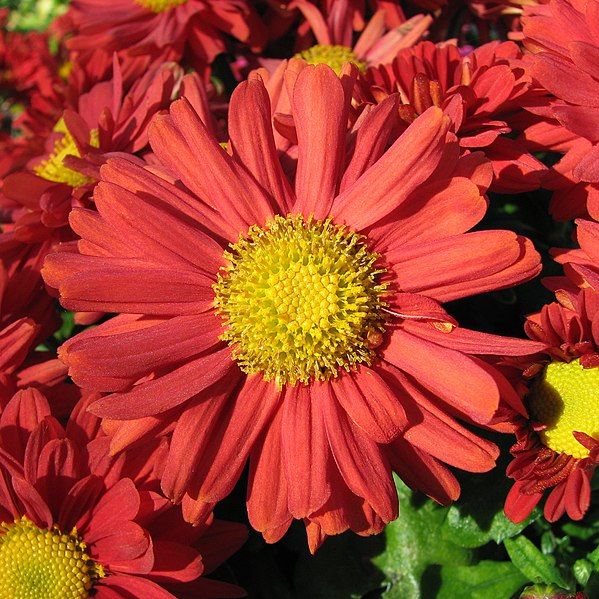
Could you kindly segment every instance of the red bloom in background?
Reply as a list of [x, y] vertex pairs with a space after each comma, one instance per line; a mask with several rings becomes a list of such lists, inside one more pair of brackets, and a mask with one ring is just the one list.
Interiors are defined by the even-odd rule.
[[51, 129], [60, 112], [65, 82], [59, 75], [59, 64], [57, 58], [50, 53], [47, 34], [36, 32], [7, 32], [3, 30], [8, 10], [0, 10], [0, 89], [3, 93], [2, 118], [11, 124], [11, 131], [0, 131], [0, 176], [4, 177], [9, 173], [24, 166], [29, 159], [43, 151], [43, 140]]
[[[324, 14], [308, 0], [295, 0], [289, 4], [289, 8], [297, 8], [301, 11], [317, 42], [317, 46], [312, 46], [311, 36], [305, 35], [296, 42], [296, 50], [300, 51], [301, 57], [311, 64], [326, 63], [339, 73], [344, 61], [351, 60], [364, 67], [390, 62], [400, 49], [411, 46], [421, 39], [433, 20], [430, 16], [418, 15], [409, 19], [404, 19], [391, 29], [386, 24], [387, 12], [382, 9], [375, 13], [363, 30], [358, 40], [353, 44], [353, 16], [350, 0], [332, 0]], [[297, 36], [302, 36], [300, 27]]]
[[98, 428], [97, 419], [86, 413], [84, 407], [76, 409], [65, 431], [50, 414], [50, 408], [43, 395], [32, 389], [18, 392], [0, 414], [0, 595], [7, 597], [20, 597], [32, 592], [37, 596], [86, 597], [93, 595], [99, 599], [168, 599], [185, 592], [196, 598], [239, 597], [246, 595], [241, 588], [201, 577], [240, 547], [246, 535], [243, 525], [209, 520], [202, 526], [194, 528], [183, 522], [179, 510], [163, 497], [147, 489], [130, 473], [125, 460], [108, 458], [106, 438], [86, 436]]
[[544, 505], [544, 515], [551, 523], [566, 513], [571, 519], [580, 520], [589, 507], [591, 491], [590, 480], [599, 461], [599, 407], [596, 400], [599, 389], [599, 347], [595, 325], [599, 320], [599, 294], [590, 288], [573, 292], [559, 291], [556, 295], [558, 301], [543, 307], [541, 312], [528, 318], [525, 327], [528, 337], [546, 344], [548, 349], [534, 361], [527, 364], [523, 374], [530, 382], [526, 402], [531, 417], [518, 419], [517, 442], [511, 449], [514, 459], [507, 469], [508, 476], [516, 480], [506, 499], [505, 514], [514, 522], [522, 522], [542, 498], [545, 492], [551, 489]]
[[393, 93], [399, 92], [402, 104], [398, 111], [404, 127], [429, 107], [435, 105], [441, 107], [451, 118], [463, 153], [481, 150], [492, 163], [495, 177], [491, 187], [493, 191], [512, 193], [539, 188], [545, 166], [530, 154], [522, 143], [504, 135], [518, 131], [511, 123], [517, 117], [519, 127], [525, 128], [527, 121], [533, 122], [532, 116], [524, 112], [521, 106], [529, 98], [530, 80], [519, 63], [521, 53], [516, 45], [510, 42], [485, 44], [463, 57], [458, 48], [449, 44], [435, 45], [430, 42], [423, 42], [413, 47], [400, 51], [391, 64], [368, 69], [360, 84], [357, 99], [364, 103], [376, 103]]
[[552, 214], [560, 220], [567, 220], [576, 216], [599, 218], [599, 136], [599, 34], [599, 2], [595, 0], [554, 0], [545, 5], [527, 8], [522, 19], [524, 36], [523, 43], [531, 53], [528, 60], [530, 75], [556, 97], [550, 106], [551, 115], [571, 132], [581, 138], [553, 170], [543, 185], [557, 191], [552, 202]]
[[180, 61], [184, 58], [194, 68], [209, 77], [209, 65], [219, 53], [226, 52], [226, 45], [221, 33], [231, 35], [255, 50], [263, 46], [266, 40], [266, 32], [263, 24], [249, 2], [240, 0], [114, 0], [108, 5], [102, 0], [74, 0], [70, 5], [68, 15], [75, 28], [75, 35], [68, 43], [68, 47], [78, 53], [82, 58], [88, 53], [98, 47], [111, 51], [125, 50], [133, 56], [143, 54], [154, 56], [158, 63], [168, 60]]
[[396, 95], [374, 108], [357, 133], [356, 143], [346, 149], [346, 131], [351, 94], [345, 91], [357, 73], [348, 66], [340, 78], [324, 64], [301, 70], [292, 92], [293, 119], [299, 145], [293, 188], [275, 153], [268, 94], [256, 75], [236, 89], [230, 102], [228, 154], [185, 99], [173, 103], [169, 115], [157, 116], [150, 129], [151, 148], [169, 173], [168, 181], [124, 159], [108, 161], [94, 195], [98, 213], [76, 208], [70, 222], [80, 237], [79, 252], [49, 255], [44, 270], [47, 283], [58, 288], [65, 308], [123, 313], [67, 342], [60, 351], [74, 380], [84, 388], [112, 393], [89, 406], [95, 414], [110, 420], [113, 453], [141, 440], [171, 435], [161, 483], [165, 494], [182, 506], [186, 520], [199, 523], [214, 504], [231, 492], [249, 457], [248, 511], [251, 523], [272, 543], [282, 536], [294, 518], [305, 519], [312, 551], [329, 535], [351, 529], [363, 535], [378, 532], [397, 515], [397, 496], [390, 471], [445, 504], [459, 495], [459, 484], [445, 464], [480, 473], [493, 467], [498, 449], [458, 422], [491, 424], [502, 396], [518, 411], [520, 402], [501, 375], [469, 352], [518, 355], [539, 350], [539, 344], [490, 336], [458, 328], [439, 303], [522, 282], [538, 273], [540, 260], [528, 241], [506, 230], [465, 233], [483, 217], [487, 203], [482, 193], [491, 178], [487, 163], [477, 154], [461, 158], [447, 118], [437, 107], [425, 111], [385, 153], [391, 131], [385, 118], [398, 109]]
[[67, 223], [71, 207], [89, 204], [92, 189], [99, 175], [99, 166], [114, 152], [138, 153], [147, 146], [147, 126], [155, 113], [168, 105], [181, 77], [180, 68], [170, 63], [148, 72], [129, 89], [123, 89], [121, 74], [115, 59], [113, 79], [93, 85], [91, 90], [76, 97], [73, 106], [67, 108], [46, 140], [46, 153], [31, 160], [28, 167], [5, 178], [3, 204], [11, 218], [0, 239], [0, 254], [4, 254], [16, 242], [26, 244], [38, 244], [48, 239], [56, 242], [74, 238]]
[[67, 415], [80, 396], [80, 390], [75, 386], [64, 383], [68, 372], [64, 364], [48, 351], [34, 351], [34, 349], [58, 328], [59, 318], [57, 312], [55, 299], [47, 294], [39, 272], [43, 258], [38, 252], [26, 248], [20, 254], [12, 255], [6, 267], [0, 263], [0, 409], [5, 405], [16, 391], [30, 386], [42, 390], [50, 399], [54, 415], [61, 417]]
[[[578, 218], [577, 223], [576, 236], [580, 249], [552, 249], [552, 255], [557, 262], [563, 265], [564, 271], [571, 285], [583, 288], [588, 287], [599, 292], [599, 223]], [[553, 288], [559, 283], [552, 283]]]

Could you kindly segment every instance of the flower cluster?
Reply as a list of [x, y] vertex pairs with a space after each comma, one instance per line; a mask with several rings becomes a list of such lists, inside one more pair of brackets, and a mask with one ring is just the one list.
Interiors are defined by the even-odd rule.
[[[599, 1], [489, 2], [305, 0], [252, 2], [248, 0], [74, 0], [46, 33], [3, 32], [0, 44], [2, 135], [0, 210], [0, 597], [83, 598], [239, 597], [243, 588], [205, 576], [236, 551], [246, 538], [244, 525], [214, 519], [213, 510], [242, 485], [249, 524], [269, 543], [279, 542], [296, 519], [302, 522], [312, 554], [333, 534], [378, 534], [401, 513], [394, 476], [444, 506], [458, 500], [461, 490], [456, 470], [481, 474], [494, 468], [501, 451], [497, 437], [516, 439], [506, 475], [515, 481], [505, 501], [505, 514], [521, 523], [550, 489], [543, 510], [547, 520], [583, 518], [591, 503], [591, 477], [599, 461], [599, 132]], [[522, 333], [509, 336], [458, 320], [453, 308], [466, 298], [513, 289], [538, 277], [543, 264], [532, 232], [493, 224], [491, 217], [497, 198], [519, 198], [543, 188], [554, 192], [546, 219], [577, 220], [570, 247], [552, 249], [555, 275], [542, 281], [557, 298], [527, 317]], [[456, 18], [463, 24], [457, 37], [447, 35]]]

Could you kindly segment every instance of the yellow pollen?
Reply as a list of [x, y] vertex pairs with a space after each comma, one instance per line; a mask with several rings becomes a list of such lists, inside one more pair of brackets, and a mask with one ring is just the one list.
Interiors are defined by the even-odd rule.
[[[94, 180], [77, 171], [70, 169], [63, 165], [63, 160], [68, 156], [82, 157], [71, 134], [66, 126], [63, 118], [61, 117], [55, 126], [53, 131], [62, 133], [62, 137], [55, 142], [54, 150], [47, 159], [33, 168], [37, 175], [47, 180], [59, 183], [64, 183], [73, 187], [79, 187]], [[99, 140], [97, 128], [91, 131], [90, 145], [94, 147], [99, 147]]]
[[4, 522], [0, 523], [0, 599], [68, 599], [87, 598], [95, 582], [106, 575], [102, 566], [92, 561], [86, 551], [86, 544], [78, 537], [76, 527], [69, 534], [63, 533], [55, 526], [52, 530], [42, 529], [24, 516], [10, 524]]
[[351, 48], [340, 45], [316, 45], [306, 50], [295, 55], [296, 57], [304, 59], [307, 63], [315, 65], [318, 64], [325, 64], [330, 67], [339, 75], [343, 66], [346, 62], [350, 62], [356, 65], [361, 72], [365, 72], [366, 67], [366, 63], [358, 60]]
[[573, 435], [572, 432], [583, 432], [599, 441], [599, 368], [583, 368], [578, 359], [571, 362], [553, 362], [548, 364], [541, 376], [533, 383], [529, 396], [529, 405], [532, 416], [548, 428], [539, 433], [543, 444], [557, 453], [564, 453], [577, 458], [588, 458], [589, 450], [579, 443]]
[[221, 337], [233, 347], [233, 357], [245, 373], [262, 372], [265, 381], [274, 380], [279, 387], [285, 384], [308, 383], [311, 379], [325, 380], [336, 376], [340, 367], [347, 371], [361, 363], [370, 364], [375, 355], [373, 348], [380, 344], [384, 330], [382, 308], [386, 305], [382, 300], [387, 284], [378, 282], [383, 270], [373, 266], [380, 255], [369, 252], [362, 236], [333, 224], [330, 219], [319, 221], [297, 215], [284, 217], [276, 216], [264, 229], [254, 226], [224, 256], [230, 265], [219, 272], [218, 281], [214, 286], [216, 309], [223, 319], [225, 332]]
[[165, 12], [175, 7], [187, 2], [187, 0], [135, 0], [135, 2], [150, 11], [156, 13]]

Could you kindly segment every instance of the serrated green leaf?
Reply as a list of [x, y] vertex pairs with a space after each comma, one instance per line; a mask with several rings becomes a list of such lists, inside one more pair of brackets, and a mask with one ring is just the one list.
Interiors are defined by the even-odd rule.
[[[482, 501], [474, 501], [450, 507], [445, 521], [442, 528], [442, 533], [445, 538], [463, 547], [470, 548], [481, 547], [490, 541], [494, 541], [499, 544], [505, 539], [513, 537], [523, 530], [530, 522], [530, 518], [519, 524], [515, 524], [508, 519], [503, 512], [503, 506], [493, 513]], [[475, 508], [476, 503], [481, 508]]]
[[[397, 478], [396, 483], [400, 500], [400, 515], [398, 519], [387, 526], [385, 531], [386, 547], [385, 551], [372, 560], [384, 573], [390, 585], [383, 595], [384, 599], [417, 599], [434, 595], [423, 589], [423, 575], [431, 566], [450, 565], [469, 565], [472, 561], [472, 552], [443, 538], [441, 534], [441, 527], [447, 515], [447, 509], [419, 495], [415, 495]], [[431, 578], [426, 575], [427, 582], [431, 583]]]
[[474, 599], [507, 598], [511, 596], [529, 580], [525, 575], [510, 562], [481, 561], [480, 563], [472, 566], [445, 566], [441, 568], [441, 587], [435, 599], [455, 599], [459, 597]]
[[551, 556], [543, 555], [539, 549], [526, 537], [521, 536], [514, 538], [505, 540], [504, 545], [513, 564], [526, 576], [533, 582], [554, 583], [565, 588], [569, 586], [562, 576], [559, 570], [553, 562]]

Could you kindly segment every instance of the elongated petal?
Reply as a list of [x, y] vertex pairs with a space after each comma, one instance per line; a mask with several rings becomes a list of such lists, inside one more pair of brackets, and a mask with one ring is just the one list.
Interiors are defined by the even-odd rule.
[[135, 387], [131, 391], [124, 393], [116, 393], [97, 400], [89, 408], [91, 412], [103, 418], [129, 420], [155, 415], [181, 404], [227, 375], [237, 368], [230, 356], [230, 351], [228, 347], [189, 362], [165, 375]]
[[195, 478], [199, 462], [203, 459], [207, 443], [218, 418], [221, 418], [224, 408], [236, 379], [229, 382], [223, 381], [218, 390], [206, 398], [196, 397], [186, 408], [178, 419], [173, 433], [165, 468], [162, 478], [161, 484], [163, 492], [175, 503], [179, 503]]
[[437, 166], [442, 155], [446, 135], [450, 123], [439, 108], [432, 107], [417, 119], [399, 138], [387, 152], [350, 187], [337, 198], [331, 212], [337, 221], [346, 223], [354, 229], [359, 230], [375, 223], [387, 215], [404, 201], [414, 189], [431, 175]]
[[289, 496], [288, 503], [290, 512], [296, 518], [304, 518], [322, 506], [331, 493], [330, 479], [328, 472], [332, 464], [322, 413], [318, 403], [318, 398], [313, 398], [308, 387], [293, 387], [286, 393], [283, 404], [283, 415], [281, 431], [283, 456]]
[[272, 542], [279, 539], [272, 536], [274, 531], [282, 536], [291, 523], [292, 518], [288, 505], [288, 485], [283, 461], [282, 438], [282, 424], [283, 410], [281, 405], [277, 409], [268, 429], [263, 434], [256, 444], [251, 454], [248, 486], [247, 503], [248, 517], [252, 527], [259, 531]]
[[335, 394], [339, 402], [351, 420], [367, 434], [374, 441], [378, 443], [389, 443], [403, 430], [407, 423], [406, 415], [397, 395], [378, 374], [375, 370], [362, 365], [358, 370], [347, 374], [343, 373], [335, 380]]
[[343, 88], [337, 75], [326, 65], [308, 65], [298, 76], [292, 96], [293, 113], [298, 139], [298, 161], [295, 185], [297, 200], [293, 208], [293, 213], [313, 214], [319, 220], [327, 217], [337, 191], [345, 152], [345, 137], [348, 107], [345, 101]]
[[229, 404], [229, 410], [217, 421], [210, 439], [207, 443], [202, 462], [198, 465], [197, 476], [200, 482], [197, 496], [203, 501], [209, 502], [218, 501], [230, 493], [238, 479], [246, 463], [253, 446], [259, 436], [271, 420], [273, 412], [278, 403], [280, 393], [273, 384], [265, 381], [259, 374], [248, 376], [237, 396]]
[[484, 423], [490, 420], [498, 407], [499, 393], [494, 379], [487, 373], [478, 367], [470, 357], [457, 351], [439, 346], [425, 339], [420, 338], [400, 328], [394, 330], [383, 353], [384, 360], [392, 364], [402, 371], [411, 375], [424, 387], [437, 394], [445, 401], [477, 422]]
[[270, 101], [264, 85], [259, 77], [253, 77], [237, 86], [231, 98], [228, 128], [233, 155], [256, 179], [261, 186], [271, 197], [279, 212], [285, 214], [291, 208], [293, 201], [293, 193], [280, 165], [276, 151], [271, 120]]
[[[394, 518], [397, 508], [397, 493], [393, 483], [389, 465], [379, 446], [350, 422], [333, 394], [333, 385], [327, 381], [319, 387], [328, 387], [320, 396], [323, 406], [323, 412], [327, 434], [332, 453], [343, 478], [350, 490], [367, 501], [383, 520], [387, 522]], [[323, 401], [328, 393], [329, 397], [327, 401]]]

